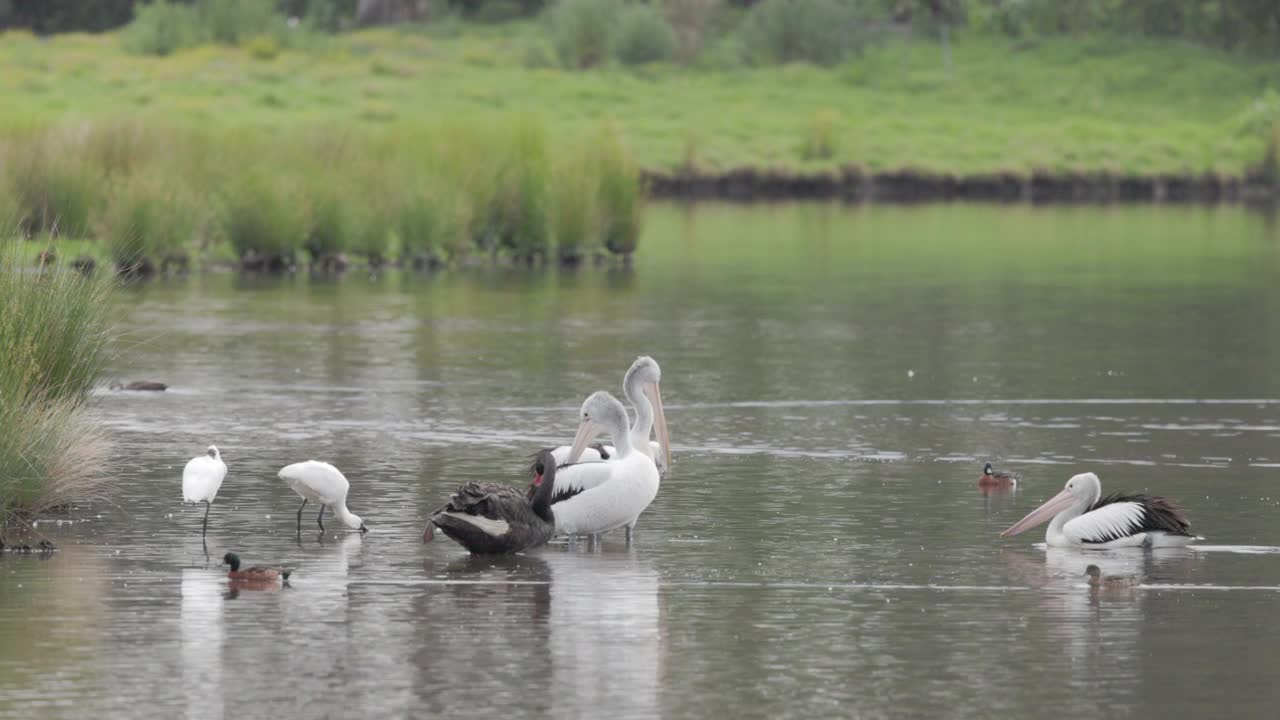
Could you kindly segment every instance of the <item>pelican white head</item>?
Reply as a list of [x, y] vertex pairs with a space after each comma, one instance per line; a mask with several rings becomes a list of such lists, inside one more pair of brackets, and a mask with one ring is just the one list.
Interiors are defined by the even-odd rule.
[[602, 433], [610, 434], [619, 457], [627, 455], [632, 447], [628, 435], [626, 410], [618, 400], [608, 392], [598, 390], [585, 400], [580, 411], [580, 424], [568, 457], [568, 463], [576, 463], [589, 443]]
[[1063, 491], [1034, 510], [1021, 520], [1000, 534], [1004, 537], [1016, 535], [1041, 524], [1068, 510], [1076, 510], [1075, 515], [1083, 511], [1097, 501], [1101, 494], [1100, 480], [1093, 472], [1074, 475], [1067, 483]]
[[657, 362], [650, 356], [640, 356], [633, 363], [624, 377], [624, 391], [637, 410], [637, 418], [631, 440], [634, 447], [644, 450], [648, 445], [651, 428], [656, 434], [662, 456], [654, 459], [664, 471], [672, 462], [669, 434], [660, 392], [661, 370]]

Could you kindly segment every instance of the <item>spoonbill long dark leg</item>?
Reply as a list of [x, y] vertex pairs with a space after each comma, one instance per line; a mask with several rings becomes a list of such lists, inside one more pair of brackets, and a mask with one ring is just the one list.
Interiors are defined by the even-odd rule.
[[207, 533], [207, 523], [209, 512], [211, 508], [211, 502], [206, 499], [206, 514], [205, 512], [202, 528], [202, 539]]
[[304, 508], [307, 503], [307, 499], [304, 498], [304, 500], [297, 513], [297, 533], [300, 534], [302, 514]]
[[319, 514], [317, 516], [317, 523], [322, 533], [325, 530], [322, 521], [323, 513], [326, 506], [322, 504], [320, 510]]
[[625, 526], [625, 539], [627, 544], [630, 545], [633, 539], [633, 532], [634, 524], [629, 524]]

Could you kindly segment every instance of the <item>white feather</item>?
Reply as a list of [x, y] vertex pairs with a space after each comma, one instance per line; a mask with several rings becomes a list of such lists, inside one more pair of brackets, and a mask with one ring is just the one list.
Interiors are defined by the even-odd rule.
[[446, 512], [445, 515], [468, 523], [485, 533], [493, 537], [501, 537], [509, 532], [510, 528], [509, 523], [504, 520], [496, 520], [466, 513], [452, 512]]
[[1145, 513], [1143, 506], [1135, 502], [1119, 502], [1106, 505], [1081, 515], [1063, 524], [1062, 532], [1065, 537], [1074, 543], [1094, 543], [1107, 542], [1133, 536], [1141, 528]]
[[626, 457], [613, 461], [570, 465], [557, 471], [556, 480], [557, 486], [586, 488], [581, 493], [552, 505], [557, 534], [600, 534], [632, 523], [653, 500], [659, 489], [660, 479], [654, 462], [643, 453], [630, 453]]
[[332, 508], [336, 517], [350, 528], [357, 529], [362, 525], [361, 519], [346, 508], [346, 500], [350, 486], [349, 482], [337, 468], [326, 462], [310, 460], [289, 465], [281, 469], [278, 474], [302, 498]]
[[212, 457], [207, 454], [203, 454], [190, 460], [184, 467], [182, 483], [183, 501], [188, 503], [213, 502], [227, 473], [227, 468], [220, 456]]

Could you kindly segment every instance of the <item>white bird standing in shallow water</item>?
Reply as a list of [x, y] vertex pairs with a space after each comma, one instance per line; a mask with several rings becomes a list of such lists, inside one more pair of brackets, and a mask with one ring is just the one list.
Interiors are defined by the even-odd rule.
[[184, 467], [182, 485], [184, 503], [207, 503], [202, 528], [202, 538], [206, 536], [209, 511], [227, 472], [227, 468], [221, 457], [217, 447], [212, 445], [207, 448], [206, 453], [191, 459]]
[[[621, 403], [607, 392], [601, 391], [590, 395], [581, 407], [579, 428], [568, 457], [569, 463], [556, 471], [551, 509], [557, 534], [597, 534], [627, 526], [629, 540], [631, 526], [657, 495], [660, 479], [656, 465], [648, 454], [633, 449], [627, 425], [627, 414]], [[611, 435], [617, 454], [608, 461], [576, 462], [590, 442], [602, 432]]]
[[1083, 473], [1072, 477], [1061, 492], [1002, 533], [1002, 537], [1016, 535], [1052, 519], [1046, 534], [1046, 545], [1053, 547], [1072, 547], [1088, 549], [1107, 549], [1129, 547], [1180, 547], [1199, 539], [1191, 533], [1185, 511], [1167, 498], [1139, 494], [1127, 495], [1118, 492], [1102, 499], [1100, 481], [1094, 473]]
[[[660, 393], [661, 369], [657, 362], [650, 356], [639, 356], [624, 375], [623, 387], [624, 395], [635, 410], [636, 419], [629, 432], [632, 448], [647, 453], [657, 466], [660, 476], [664, 476], [671, 462], [669, 435]], [[611, 460], [617, 453], [616, 447], [606, 445], [586, 448], [579, 461]], [[568, 462], [570, 446], [555, 447], [552, 452], [558, 466]], [[656, 432], [658, 441], [649, 441], [651, 432]]]
[[297, 533], [301, 531], [302, 512], [308, 501], [315, 501], [321, 505], [317, 520], [320, 530], [324, 531], [322, 520], [325, 507], [332, 507], [336, 518], [350, 529], [358, 529], [361, 533], [368, 532], [361, 518], [350, 512], [345, 504], [350, 485], [344, 475], [329, 463], [313, 460], [289, 465], [281, 469], [278, 474], [304, 500], [297, 513]]

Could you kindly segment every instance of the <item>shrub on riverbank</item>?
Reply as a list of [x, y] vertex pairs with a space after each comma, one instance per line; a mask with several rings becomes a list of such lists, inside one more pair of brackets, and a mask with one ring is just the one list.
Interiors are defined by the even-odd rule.
[[54, 264], [39, 271], [29, 271], [21, 261], [20, 239], [0, 239], [0, 355], [5, 359], [0, 365], [0, 517], [1, 524], [12, 514], [40, 511], [95, 492], [104, 480], [105, 443], [97, 424], [86, 413], [86, 402], [105, 365], [108, 328], [107, 281], [91, 278]]

